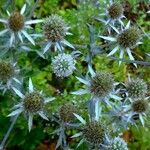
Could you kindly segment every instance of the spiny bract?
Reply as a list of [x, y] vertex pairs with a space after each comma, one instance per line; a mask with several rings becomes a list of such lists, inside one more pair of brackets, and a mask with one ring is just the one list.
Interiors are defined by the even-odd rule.
[[61, 40], [64, 39], [64, 35], [65, 36], [67, 31], [67, 27], [64, 21], [60, 16], [56, 15], [52, 15], [47, 18], [46, 19], [44, 23], [44, 27], [43, 28], [45, 37], [49, 40], [53, 41], [51, 42], [56, 42]]
[[16, 11], [14, 12], [13, 12], [9, 18], [8, 23], [9, 27], [12, 31], [17, 32], [21, 30], [22, 30], [22, 29], [24, 26], [24, 16], [20, 14], [21, 13]]
[[114, 85], [114, 81], [113, 77], [110, 73], [104, 72], [97, 72], [95, 76], [91, 79], [91, 83], [90, 90], [94, 95], [100, 97], [104, 97], [108, 95], [109, 95], [109, 93], [113, 91]]
[[127, 83], [127, 88], [128, 96], [133, 99], [140, 99], [145, 97], [147, 92], [147, 86], [146, 81], [145, 83], [142, 79], [136, 78], [138, 79], [130, 79], [132, 80]]
[[140, 31], [135, 27], [131, 27], [125, 30], [121, 33], [119, 34], [117, 40], [119, 44], [122, 48], [133, 48], [137, 43], [138, 42], [140, 41], [140, 36], [141, 38]]
[[9, 80], [14, 74], [14, 70], [13, 66], [9, 63], [4, 61], [0, 61], [0, 80], [5, 81]]
[[83, 131], [83, 135], [86, 141], [91, 144], [95, 145], [99, 145], [103, 143], [104, 142], [105, 134], [105, 130], [104, 126], [100, 123], [96, 121], [92, 121], [94, 122], [90, 122], [86, 125], [84, 127], [82, 133]]
[[24, 107], [27, 112], [36, 113], [38, 111], [42, 110], [44, 103], [42, 96], [38, 93], [36, 92], [31, 92], [33, 93], [29, 93], [25, 96], [24, 101]]
[[110, 18], [115, 19], [116, 19], [122, 16], [123, 14], [123, 8], [121, 4], [119, 3], [113, 3], [108, 9], [108, 13], [110, 17]]

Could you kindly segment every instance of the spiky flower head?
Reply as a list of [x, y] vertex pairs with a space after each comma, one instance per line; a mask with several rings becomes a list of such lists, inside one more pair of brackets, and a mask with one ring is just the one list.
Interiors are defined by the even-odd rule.
[[57, 75], [55, 76], [62, 77], [66, 77], [72, 74], [75, 69], [75, 60], [70, 54], [66, 54], [65, 53], [61, 54], [57, 54], [59, 55], [57, 57], [56, 55], [52, 61], [53, 72]]
[[59, 111], [59, 115], [61, 120], [65, 122], [72, 122], [74, 119], [75, 118], [74, 113], [78, 112], [77, 111], [77, 108], [72, 104], [66, 104], [62, 105]]
[[110, 73], [106, 72], [97, 72], [95, 76], [91, 79], [91, 83], [90, 90], [94, 95], [100, 97], [104, 97], [108, 95], [109, 93], [113, 91], [114, 85], [114, 81], [113, 77]]
[[133, 112], [140, 113], [146, 112], [148, 107], [148, 102], [145, 100], [137, 100], [132, 103], [132, 108]]
[[123, 139], [119, 137], [115, 137], [112, 142], [111, 145], [111, 146], [110, 150], [128, 150], [127, 144]]
[[60, 40], [64, 39], [65, 36], [67, 31], [67, 27], [65, 21], [59, 16], [54, 14], [52, 15], [47, 18], [46, 19], [44, 23], [44, 27], [43, 28], [45, 37], [49, 40], [53, 41], [54, 42], [60, 41]]
[[23, 104], [26, 111], [28, 112], [35, 113], [41, 110], [42, 110], [42, 109], [44, 105], [44, 100], [42, 96], [37, 92], [34, 92], [26, 94], [24, 100], [24, 104]]
[[4, 24], [6, 28], [0, 32], [0, 34], [1, 36], [6, 34], [7, 35], [6, 33], [9, 33], [10, 35], [9, 43], [9, 47], [12, 47], [16, 40], [17, 37], [23, 44], [23, 36], [29, 40], [27, 41], [30, 41], [34, 46], [35, 44], [35, 43], [32, 37], [26, 30], [31, 29], [30, 25], [40, 23], [44, 21], [40, 19], [32, 20], [26, 20], [29, 18], [26, 18], [24, 14], [26, 9], [27, 4], [24, 4], [20, 11], [13, 11], [11, 14], [7, 9], [7, 13], [9, 17], [5, 19], [4, 18], [0, 18], [0, 22]]
[[137, 43], [138, 42], [140, 41], [141, 35], [139, 29], [135, 27], [131, 27], [129, 28], [124, 30], [123, 32], [118, 35], [117, 40], [118, 44], [123, 48], [134, 48], [134, 47]]
[[89, 122], [89, 123], [85, 125], [82, 132], [85, 139], [88, 143], [95, 145], [99, 145], [103, 143], [104, 142], [105, 134], [105, 129], [103, 125], [103, 124], [100, 123], [96, 121], [92, 121], [94, 122]]
[[15, 72], [14, 68], [9, 62], [1, 61], [0, 61], [0, 80], [2, 81], [6, 81], [10, 79], [12, 76], [13, 78], [13, 76]]
[[29, 83], [28, 90], [27, 94], [24, 94], [20, 91], [14, 87], [13, 88], [14, 92], [21, 98], [21, 102], [13, 107], [13, 111], [7, 116], [14, 116], [18, 115], [23, 112], [25, 113], [28, 119], [29, 132], [31, 130], [33, 122], [33, 116], [37, 114], [43, 118], [43, 119], [48, 120], [49, 120], [47, 116], [45, 115], [44, 108], [45, 104], [55, 99], [56, 98], [51, 97], [47, 98], [43, 97], [45, 96], [41, 93], [43, 92], [38, 92], [35, 90], [33, 85], [32, 82], [31, 78], [29, 78]]
[[147, 86], [146, 81], [145, 83], [142, 79], [136, 78], [138, 79], [133, 79], [127, 83], [127, 87], [125, 88], [127, 88], [128, 96], [133, 99], [139, 99], [144, 98], [147, 92]]
[[123, 14], [123, 8], [121, 4], [117, 2], [114, 2], [108, 9], [108, 13], [110, 17], [110, 18], [115, 19], [116, 19], [120, 18]]
[[8, 21], [9, 28], [14, 32], [17, 32], [23, 29], [24, 25], [24, 17], [21, 13], [20, 15], [20, 12], [16, 11], [14, 11], [9, 18]]

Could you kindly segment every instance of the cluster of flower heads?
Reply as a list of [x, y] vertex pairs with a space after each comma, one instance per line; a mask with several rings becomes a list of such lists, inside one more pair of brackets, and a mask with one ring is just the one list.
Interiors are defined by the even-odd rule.
[[[137, 119], [135, 120], [136, 115], [144, 127], [144, 120], [146, 117], [149, 110], [149, 97], [147, 97], [148, 89], [146, 82], [141, 79], [137, 78], [128, 79], [129, 82], [123, 83], [123, 89], [116, 87], [120, 84], [115, 81], [112, 74], [103, 70], [95, 72], [90, 63], [88, 66], [88, 70], [86, 76], [76, 77], [80, 82], [84, 84], [84, 88], [77, 91], [72, 92], [72, 94], [77, 95], [87, 94], [90, 95], [90, 99], [87, 105], [89, 120], [87, 121], [82, 118], [79, 114], [79, 112], [76, 106], [72, 104], [65, 104], [60, 107], [57, 117], [53, 116], [52, 118], [59, 124], [59, 128], [54, 131], [59, 137], [56, 149], [60, 146], [64, 146], [64, 149], [69, 149], [65, 133], [68, 128], [79, 129], [79, 132], [72, 136], [72, 138], [78, 137], [82, 138], [77, 147], [86, 142], [91, 148], [113, 150], [128, 150], [127, 143], [120, 137], [113, 137], [109, 128], [111, 127], [113, 132], [120, 131], [127, 128], [128, 124], [137, 124]], [[42, 55], [45, 55], [49, 50], [56, 51], [58, 55], [52, 58], [52, 68], [54, 73], [57, 77], [62, 78], [70, 76], [76, 69], [75, 65], [76, 65], [75, 55], [66, 53], [64, 53], [65, 46], [67, 46], [74, 50], [74, 46], [65, 39], [67, 35], [71, 35], [68, 25], [65, 22], [62, 17], [55, 14], [53, 14], [45, 19], [28, 20], [24, 15], [26, 7], [25, 4], [20, 11], [14, 11], [10, 14], [7, 10], [8, 15], [8, 19], [0, 19], [0, 22], [4, 24], [6, 28], [0, 32], [0, 36], [6, 35], [4, 34], [10, 32], [9, 47], [13, 47], [19, 39], [23, 44], [24, 37], [28, 39], [28, 41], [35, 45], [34, 36], [30, 35], [27, 31], [33, 28], [30, 25], [44, 22], [43, 23], [43, 31], [42, 38], [44, 37], [45, 41], [42, 50]], [[29, 131], [31, 130], [33, 123], [33, 116], [37, 114], [46, 120], [49, 120], [45, 111], [45, 104], [55, 99], [54, 97], [46, 98], [42, 93], [42, 91], [38, 91], [34, 89], [31, 78], [29, 80], [28, 90], [24, 92], [17, 88], [16, 84], [22, 85], [22, 81], [19, 81], [18, 77], [19, 69], [17, 69], [16, 64], [9, 61], [0, 60], [0, 89], [4, 93], [10, 88], [15, 94], [19, 96], [20, 100], [12, 109], [13, 110], [8, 116], [14, 117], [24, 113], [28, 120]], [[110, 42], [114, 46], [107, 56], [112, 56], [119, 50], [119, 58], [123, 59], [124, 53], [126, 52], [131, 60], [134, 61], [133, 50], [137, 45], [142, 44], [140, 42], [142, 35], [139, 29], [135, 26], [131, 26], [129, 21], [125, 27], [122, 18], [126, 18], [123, 14], [124, 10], [122, 5], [119, 3], [110, 1], [110, 4], [107, 8], [105, 14], [100, 14], [100, 16], [107, 16], [107, 21], [101, 18], [97, 18], [107, 25], [109, 36], [98, 36], [101, 38]], [[127, 97], [123, 98], [119, 95], [122, 89]], [[103, 105], [109, 112], [103, 116]], [[102, 118], [106, 116], [110, 122], [105, 123]], [[80, 123], [75, 123], [76, 119], [80, 121]], [[110, 36], [112, 32], [115, 37]], [[119, 22], [120, 26], [116, 26]], [[122, 62], [120, 59], [119, 64]]]

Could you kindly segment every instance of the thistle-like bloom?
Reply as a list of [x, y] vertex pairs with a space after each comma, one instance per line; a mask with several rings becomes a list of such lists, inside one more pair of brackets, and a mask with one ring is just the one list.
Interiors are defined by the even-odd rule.
[[81, 144], [85, 142], [89, 144], [91, 146], [101, 147], [106, 143], [108, 136], [107, 137], [108, 133], [108, 130], [106, 126], [100, 122], [95, 118], [95, 119], [89, 122], [86, 122], [82, 117], [77, 114], [74, 114], [79, 121], [80, 121], [82, 126], [81, 128], [81, 132], [77, 133], [76, 134], [72, 136], [72, 138], [81, 137], [82, 137], [82, 139], [79, 143], [77, 147], [81, 145]]
[[[131, 60], [135, 60], [132, 54], [132, 51], [131, 50], [138, 45], [141, 44], [140, 39], [141, 39], [141, 35], [139, 29], [135, 27], [131, 26], [130, 25], [130, 21], [129, 21], [126, 26], [123, 30], [119, 31], [117, 28], [113, 27], [114, 30], [116, 31], [117, 35], [116, 37], [102, 36], [99, 37], [105, 40], [107, 40], [111, 42], [115, 45], [115, 49], [114, 47], [113, 50], [106, 56], [111, 56], [117, 52], [117, 51], [121, 51], [120, 52], [119, 58], [122, 59], [123, 59], [123, 58], [125, 51], [128, 55], [130, 59]], [[121, 61], [119, 61], [119, 66], [121, 63]], [[136, 66], [135, 62], [134, 65]]]
[[146, 98], [139, 100], [138, 100], [131, 102], [130, 106], [129, 104], [127, 108], [128, 110], [127, 117], [128, 115], [128, 120], [134, 120], [133, 116], [134, 117], [136, 115], [138, 115], [141, 122], [143, 126], [145, 125], [145, 121], [143, 120], [147, 117], [146, 113], [147, 114], [149, 110], [150, 105], [149, 107], [149, 103], [148, 101], [149, 97], [146, 97]]
[[44, 112], [44, 105], [49, 102], [55, 99], [56, 98], [44, 98], [44, 95], [43, 97], [42, 92], [35, 91], [33, 86], [32, 81], [33, 80], [29, 79], [29, 90], [25, 95], [20, 92], [20, 91], [13, 87], [14, 92], [21, 98], [21, 102], [13, 107], [14, 111], [7, 116], [13, 116], [18, 115], [23, 112], [27, 115], [28, 119], [28, 123], [29, 131], [31, 130], [33, 122], [33, 117], [35, 114], [39, 114], [43, 119], [48, 120], [48, 119]]
[[147, 91], [147, 87], [148, 89], [146, 82], [143, 80], [138, 78], [136, 79], [129, 79], [129, 81], [128, 81], [126, 86], [128, 97], [133, 100], [136, 99], [141, 99], [145, 97], [146, 97]]
[[85, 125], [82, 130], [83, 136], [85, 140], [89, 143], [93, 145], [98, 145], [104, 143], [105, 135], [105, 127], [101, 124], [98, 122], [94, 122], [96, 121], [92, 122], [91, 122]]
[[115, 137], [111, 142], [110, 146], [111, 144], [110, 149], [111, 150], [128, 150], [127, 144], [123, 139], [119, 137]]
[[108, 100], [110, 99], [108, 98], [111, 98], [119, 100], [122, 99], [114, 94], [116, 94], [115, 90], [114, 92], [115, 84], [113, 77], [110, 73], [102, 71], [100, 72], [94, 72], [94, 71], [90, 65], [89, 67], [89, 71], [91, 75], [91, 76], [92, 77], [88, 76], [84, 78], [76, 77], [78, 80], [86, 85], [86, 89], [81, 89], [77, 91], [71, 93], [73, 94], [80, 95], [90, 93], [93, 98], [94, 96], [94, 99], [102, 99], [106, 104], [110, 105]]
[[9, 42], [10, 47], [12, 46], [16, 39], [18, 37], [21, 42], [23, 43], [23, 39], [22, 35], [24, 35], [34, 46], [35, 44], [35, 43], [32, 37], [28, 34], [26, 30], [31, 28], [30, 24], [36, 24], [44, 21], [42, 20], [38, 20], [40, 19], [34, 20], [27, 20], [27, 22], [24, 16], [24, 14], [26, 7], [26, 3], [22, 8], [20, 12], [19, 11], [15, 11], [10, 14], [7, 10], [7, 13], [9, 17], [8, 19], [0, 19], [0, 22], [4, 23], [6, 27], [6, 29], [4, 29], [4, 30], [0, 32], [0, 36], [1, 36], [9, 32], [10, 34], [10, 38]]
[[76, 68], [75, 69], [75, 64], [76, 62], [72, 55], [63, 53], [62, 54], [58, 54], [58, 56], [55, 56], [53, 60], [52, 59], [52, 64], [53, 72], [54, 72], [56, 76], [60, 77], [64, 78], [62, 77], [66, 77], [70, 75], [71, 75]]
[[[109, 24], [113, 25], [117, 22], [121, 24], [123, 27], [124, 25], [124, 24], [121, 19], [126, 17], [123, 15], [124, 10], [122, 5], [118, 2], [114, 2], [110, 1], [110, 3], [108, 7], [106, 8], [106, 12], [99, 15], [100, 17], [101, 18], [96, 18], [97, 20], [102, 22], [106, 24], [104, 25], [109, 25]], [[107, 20], [102, 19], [101, 16], [103, 16], [107, 17]], [[110, 31], [110, 29], [108, 26], [108, 31]]]
[[[66, 146], [69, 150], [69, 147], [66, 134], [66, 130], [71, 127], [72, 128], [77, 127], [80, 125], [75, 125], [73, 122], [75, 119], [74, 113], [78, 112], [77, 111], [77, 107], [74, 105], [70, 103], [68, 103], [63, 105], [59, 108], [57, 116], [53, 115], [53, 121], [54, 121], [58, 124], [58, 128], [52, 133], [55, 134], [59, 137], [57, 143], [55, 150], [56, 149], [59, 147], [63, 147], [62, 148], [66, 149]], [[48, 127], [47, 126], [46, 130], [49, 131], [49, 128], [51, 132], [51, 129]]]
[[9, 62], [0, 60], [0, 90], [3, 90], [3, 94], [4, 92], [5, 94], [6, 90], [11, 89], [15, 86], [15, 83], [21, 84], [21, 83], [17, 78], [18, 72], [19, 74], [19, 69], [16, 68], [16, 63]]
[[60, 16], [56, 15], [52, 14], [54, 15], [52, 15], [45, 19], [43, 29], [44, 35], [47, 41], [46, 45], [43, 50], [44, 52], [42, 53], [46, 53], [51, 47], [52, 46], [54, 46], [55, 51], [56, 50], [63, 51], [64, 49], [64, 45], [66, 45], [74, 49], [74, 48], [66, 39], [65, 41], [65, 37], [66, 35], [70, 35], [72, 34], [68, 32], [69, 26], [68, 28], [64, 20]]
[[59, 111], [59, 114], [61, 121], [69, 123], [69, 122], [73, 122], [73, 121], [75, 118], [74, 113], [78, 112], [77, 111], [77, 108], [72, 104], [64, 104], [66, 105], [62, 105]]

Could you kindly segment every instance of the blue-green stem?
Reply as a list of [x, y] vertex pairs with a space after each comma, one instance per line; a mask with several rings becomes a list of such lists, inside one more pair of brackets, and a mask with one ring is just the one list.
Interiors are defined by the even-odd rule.
[[3, 150], [5, 146], [7, 140], [16, 122], [19, 115], [19, 114], [15, 116], [14, 117], [8, 130], [2, 141], [0, 145], [0, 150]]

